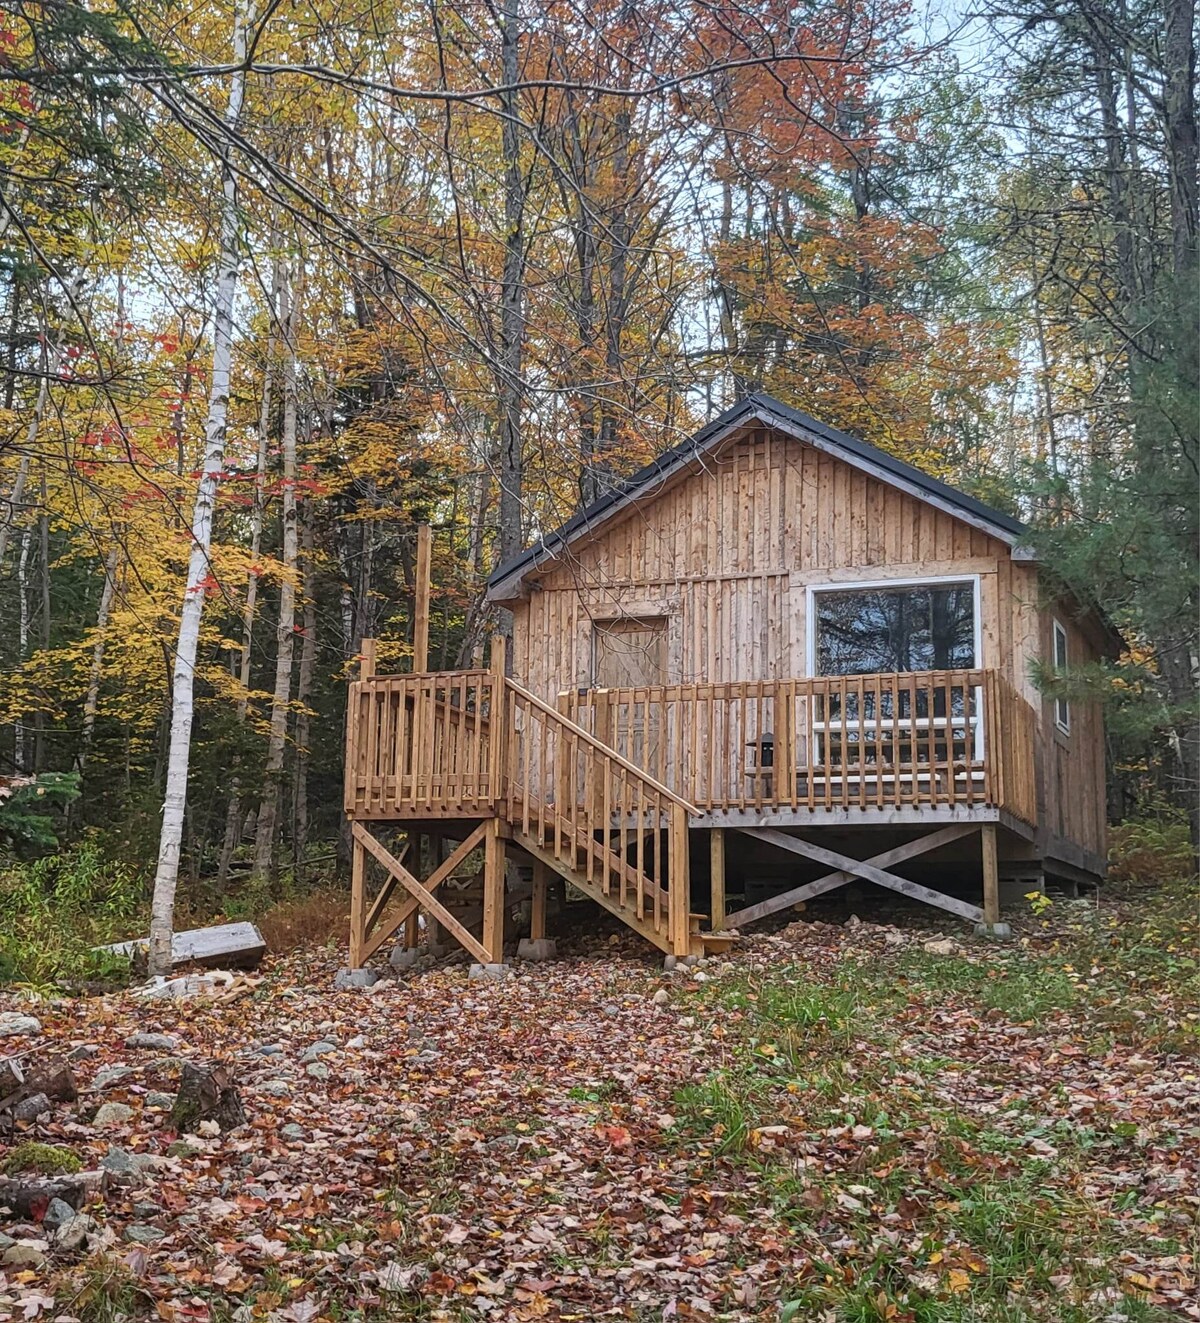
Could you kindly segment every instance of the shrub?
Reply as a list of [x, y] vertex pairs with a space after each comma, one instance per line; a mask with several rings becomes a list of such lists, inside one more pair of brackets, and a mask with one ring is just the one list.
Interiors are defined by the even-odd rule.
[[64, 1147], [30, 1141], [20, 1145], [13, 1150], [5, 1161], [3, 1170], [10, 1176], [25, 1172], [32, 1172], [42, 1175], [50, 1176], [76, 1173], [82, 1169], [82, 1162], [72, 1151]]
[[277, 954], [343, 937], [348, 927], [349, 915], [348, 897], [345, 892], [330, 888], [315, 891], [304, 896], [283, 901], [270, 907], [259, 915], [257, 923], [270, 951]]
[[1139, 813], [1110, 829], [1109, 876], [1112, 881], [1139, 886], [1152, 886], [1191, 876], [1194, 870], [1194, 858], [1188, 818], [1184, 812], [1157, 798], [1142, 804]]
[[129, 869], [105, 858], [95, 844], [87, 841], [75, 850], [12, 866], [0, 874], [0, 979], [43, 987], [66, 977], [115, 981], [128, 976], [128, 962], [107, 953], [96, 953], [91, 948], [126, 935], [142, 901], [142, 887]]

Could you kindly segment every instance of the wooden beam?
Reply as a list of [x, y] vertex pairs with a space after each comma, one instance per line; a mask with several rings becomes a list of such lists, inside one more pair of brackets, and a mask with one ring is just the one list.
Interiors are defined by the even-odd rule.
[[363, 848], [355, 838], [352, 843], [351, 903], [349, 949], [349, 962], [351, 968], [361, 968], [363, 961], [362, 951], [365, 937], [363, 921], [364, 916], [366, 855]]
[[481, 959], [486, 963], [498, 964], [503, 962], [505, 869], [506, 847], [500, 832], [498, 818], [485, 823], [485, 852], [483, 901], [482, 946], [486, 953]]
[[444, 927], [479, 961], [487, 962], [490, 958], [486, 950], [473, 936], [437, 899], [430, 890], [425, 887], [375, 838], [360, 823], [356, 822], [352, 825], [353, 836], [378, 862], [396, 877], [398, 881], [422, 907], [437, 917]]
[[431, 527], [427, 524], [420, 524], [417, 531], [417, 549], [415, 569], [415, 592], [413, 638], [413, 672], [425, 672], [428, 668], [428, 655], [431, 587]]
[[548, 870], [542, 861], [535, 859], [533, 863], [532, 898], [530, 935], [533, 940], [545, 939], [546, 931], [546, 921]]
[[710, 830], [710, 870], [711, 916], [710, 926], [713, 932], [721, 931], [726, 926], [725, 911], [726, 907], [725, 834], [722, 828]]
[[680, 959], [690, 953], [690, 922], [691, 902], [688, 812], [684, 805], [672, 803], [670, 807], [670, 828], [668, 834], [669, 857], [668, 868], [669, 908], [669, 924], [673, 954]]
[[982, 851], [983, 875], [983, 921], [990, 925], [998, 923], [1000, 919], [998, 859], [996, 826], [993, 824], [985, 824], [980, 828]]
[[[483, 838], [485, 828], [481, 823], [455, 850], [448, 859], [437, 868], [424, 883], [425, 889], [432, 893], [451, 876], [460, 863], [475, 849]], [[417, 914], [420, 907], [418, 900], [409, 897], [399, 911], [390, 918], [387, 924], [369, 938], [364, 945], [362, 960], [367, 960], [404, 924]]]
[[364, 680], [372, 678], [376, 672], [376, 640], [372, 638], [363, 638], [360, 645], [360, 666], [359, 679]]
[[[756, 921], [770, 914], [847, 884], [855, 876], [844, 870], [839, 870], [729, 915], [726, 921], [728, 926], [738, 926]], [[911, 858], [927, 853], [966, 835], [973, 834], [977, 828], [971, 824], [953, 824], [928, 835], [903, 844], [863, 861], [878, 868], [887, 868]]]
[[984, 913], [980, 908], [890, 873], [868, 862], [861, 861], [776, 830], [767, 828], [748, 829], [742, 828], [743, 832], [778, 846], [923, 902], [973, 921], [981, 921]]
[[[396, 879], [389, 875], [380, 891], [376, 896], [367, 913], [363, 929], [364, 941], [378, 921], [390, 899], [397, 885]], [[406, 841], [403, 849], [398, 857], [402, 863], [406, 862], [411, 846], [411, 838]]]

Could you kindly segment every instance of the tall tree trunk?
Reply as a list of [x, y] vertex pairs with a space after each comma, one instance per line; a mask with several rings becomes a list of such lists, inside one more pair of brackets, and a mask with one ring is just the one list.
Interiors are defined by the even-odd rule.
[[[32, 535], [31, 529], [27, 526], [22, 533], [17, 568], [18, 608], [18, 649], [17, 656], [18, 668], [25, 660], [28, 649], [29, 622], [28, 583], [28, 564]], [[27, 727], [23, 715], [14, 724], [14, 766], [18, 773], [29, 771]]]
[[[235, 714], [239, 728], [244, 725], [248, 712], [248, 696], [252, 675], [252, 650], [263, 526], [264, 522], [267, 456], [282, 265], [277, 257], [273, 267], [268, 324], [268, 335], [257, 438], [255, 483], [251, 518], [250, 565], [242, 614], [242, 638], [238, 672], [240, 689]], [[225, 886], [242, 828], [242, 810], [240, 766], [235, 764], [227, 807], [222, 846], [218, 862], [216, 881], [219, 889]]]
[[298, 398], [295, 334], [298, 321], [292, 271], [286, 271], [280, 286], [279, 315], [284, 348], [282, 380], [283, 415], [281, 445], [281, 505], [283, 573], [280, 586], [280, 600], [276, 640], [276, 665], [263, 793], [257, 821], [254, 874], [264, 880], [273, 874], [281, 803], [294, 652], [296, 579], [298, 554], [296, 501]]
[[114, 598], [120, 546], [114, 533], [114, 541], [108, 552], [104, 566], [104, 577], [98, 609], [88, 686], [85, 696], [80, 742], [75, 762], [75, 770], [82, 776], [86, 769], [93, 739], [101, 684], [109, 618]]
[[[1164, 56], [1166, 71], [1163, 103], [1169, 168], [1173, 266], [1176, 278], [1185, 283], [1197, 264], [1198, 148], [1195, 102], [1196, 65], [1195, 28], [1195, 0], [1164, 0], [1165, 21]], [[1178, 296], [1194, 309], [1195, 283], [1189, 288], [1180, 288]]]
[[316, 583], [312, 501], [306, 501], [301, 528], [303, 615], [302, 636], [296, 695], [298, 707], [295, 730], [295, 773], [293, 783], [293, 845], [294, 867], [297, 880], [302, 879], [309, 824], [307, 774], [310, 755], [309, 743], [311, 722], [307, 707], [312, 691], [316, 652], [317, 620], [315, 593]]
[[525, 187], [521, 169], [518, 96], [515, 89], [520, 75], [519, 37], [520, 33], [519, 0], [503, 0], [501, 15], [501, 79], [506, 91], [501, 94], [505, 235], [500, 314], [500, 443], [499, 560], [505, 561], [519, 554], [523, 546], [523, 477], [521, 383], [524, 335], [525, 276], [524, 225]]
[[174, 910], [184, 824], [194, 705], [195, 669], [206, 586], [210, 571], [209, 554], [218, 483], [224, 460], [232, 358], [232, 332], [240, 246], [236, 180], [232, 165], [232, 143], [239, 126], [245, 90], [246, 31], [251, 18], [235, 16], [230, 95], [223, 122], [227, 131], [222, 148], [222, 189], [217, 292], [214, 311], [213, 348], [208, 409], [205, 432], [205, 452], [192, 515], [190, 554], [173, 671], [171, 722], [164, 805], [150, 923], [149, 974], [165, 975], [170, 971]]

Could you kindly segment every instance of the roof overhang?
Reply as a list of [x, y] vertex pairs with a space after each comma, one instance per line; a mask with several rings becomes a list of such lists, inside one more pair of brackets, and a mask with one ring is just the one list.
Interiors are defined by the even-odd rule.
[[524, 580], [541, 567], [559, 558], [570, 546], [597, 533], [606, 524], [634, 504], [657, 496], [673, 479], [692, 468], [702, 468], [704, 458], [736, 432], [760, 423], [830, 454], [865, 473], [980, 530], [1009, 547], [1014, 560], [1032, 562], [1038, 558], [1026, 540], [1025, 525], [879, 449], [826, 425], [767, 396], [751, 395], [683, 443], [669, 451], [522, 553], [497, 569], [488, 581], [487, 601], [507, 602], [522, 597]]

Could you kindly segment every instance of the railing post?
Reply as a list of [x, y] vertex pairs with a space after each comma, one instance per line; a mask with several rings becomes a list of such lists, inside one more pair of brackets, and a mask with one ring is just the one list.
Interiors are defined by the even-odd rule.
[[689, 917], [691, 910], [690, 870], [688, 840], [688, 817], [686, 809], [682, 805], [672, 804], [670, 812], [669, 913], [669, 928], [673, 952], [676, 957], [684, 957], [690, 953]]
[[359, 678], [364, 681], [373, 678], [376, 672], [376, 657], [377, 641], [373, 638], [362, 638], [360, 648], [360, 665]]
[[492, 803], [498, 807], [506, 792], [506, 782], [510, 707], [506, 690], [506, 637], [498, 632], [491, 637], [492, 698], [490, 720], [491, 767], [490, 786]]
[[362, 950], [364, 942], [365, 891], [366, 852], [364, 847], [354, 835], [352, 839], [351, 911], [350, 917], [349, 960], [350, 968], [355, 969], [362, 967]]

